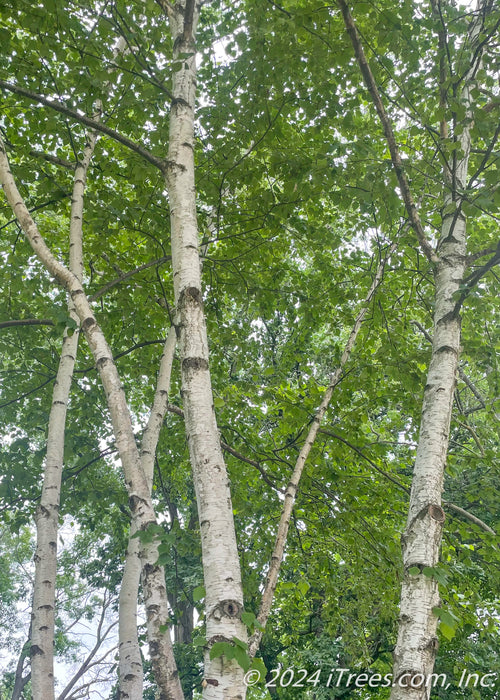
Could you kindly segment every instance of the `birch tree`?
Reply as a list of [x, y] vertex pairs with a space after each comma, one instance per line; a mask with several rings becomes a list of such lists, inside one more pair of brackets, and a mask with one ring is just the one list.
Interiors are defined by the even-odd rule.
[[[479, 4], [461, 48], [461, 61], [458, 65], [451, 62], [444, 14], [446, 6], [434, 2], [432, 7], [439, 32], [439, 102], [443, 113], [440, 126], [440, 139], [452, 139], [454, 147], [451, 153], [444, 148], [441, 154], [444, 161], [442, 219], [440, 236], [434, 252], [423, 227], [411, 191], [390, 122], [368, 63], [360, 37], [346, 3], [338, 0], [362, 75], [382, 124], [403, 200], [422, 250], [434, 267], [435, 288], [432, 351], [425, 388], [420, 425], [420, 433], [413, 475], [407, 524], [402, 540], [405, 575], [402, 587], [398, 640], [394, 653], [394, 684], [391, 696], [393, 700], [430, 697], [431, 687], [427, 681], [432, 675], [438, 642], [436, 632], [440, 608], [438, 582], [431, 572], [438, 563], [445, 515], [442, 505], [442, 493], [447, 456], [451, 417], [460, 349], [460, 312], [462, 303], [467, 256], [466, 216], [463, 210], [464, 200], [476, 175], [469, 175], [469, 159], [471, 148], [471, 128], [474, 122], [474, 108], [471, 96], [481, 65], [484, 45], [498, 28], [498, 21], [492, 25], [487, 19], [493, 7], [489, 2]], [[453, 122], [450, 133], [447, 114], [449, 108], [447, 83], [454, 83], [453, 96]]]
[[[0, 31], [14, 58], [1, 63], [0, 86], [4, 98], [2, 127], [11, 169], [3, 156], [3, 184], [30, 241], [61, 288], [69, 291], [93, 356], [81, 342], [77, 363], [60, 512], [90, 528], [105, 510], [110, 529], [101, 546], [104, 552], [122, 548], [124, 571], [120, 600], [119, 695], [139, 698], [152, 692], [143, 676], [136, 595], [141, 571], [154, 668], [162, 697], [181, 697], [178, 672], [205, 698], [245, 697], [244, 674], [255, 654], [271, 669], [353, 666], [371, 672], [389, 672], [400, 583], [398, 537], [409, 492], [429, 341], [434, 342], [431, 379], [447, 370], [446, 415], [438, 432], [449, 432], [453, 475], [447, 478], [445, 502], [441, 503], [437, 478], [422, 517], [435, 523], [434, 551], [438, 549], [442, 515], [447, 510], [446, 575], [434, 559], [406, 562], [405, 585], [432, 590], [426, 614], [445, 645], [439, 663], [450, 664], [473, 648], [481, 609], [494, 627], [495, 502], [488, 470], [494, 461], [494, 358], [472, 338], [495, 345], [495, 240], [485, 221], [495, 202], [484, 198], [496, 174], [494, 87], [480, 74], [470, 96], [482, 106], [478, 128], [463, 107], [467, 81], [441, 77], [432, 50], [446, 40], [454, 78], [466, 75], [457, 62], [472, 50], [472, 71], [481, 64], [462, 17], [443, 4], [443, 20], [411, 3], [357, 7], [355, 22], [341, 3], [368, 89], [365, 93], [341, 12], [331, 7], [288, 0], [277, 5], [248, 1], [236, 5], [176, 3], [65, 7], [55, 2], [50, 17], [22, 7], [9, 13]], [[7, 235], [1, 251], [13, 271], [26, 270], [22, 285], [0, 281], [9, 302], [0, 340], [10, 363], [3, 391], [6, 433], [0, 501], [15, 523], [28, 522], [37, 490], [38, 440], [25, 441], [23, 426], [35, 435], [46, 419], [39, 407], [51, 382], [54, 285], [17, 235], [15, 218], [5, 207], [0, 214]], [[64, 264], [66, 244], [61, 236], [69, 169], [85, 128], [100, 134], [88, 176], [84, 220], [86, 261], [80, 284]], [[168, 625], [182, 622], [182, 607], [199, 609], [193, 643], [171, 654]], [[111, 67], [119, 74], [100, 122], [90, 115]], [[114, 472], [115, 445], [122, 460], [128, 497], [100, 477]], [[460, 212], [469, 214], [467, 261], [462, 237], [450, 239], [446, 225], [460, 232]], [[106, 52], [119, 35], [125, 38], [128, 54], [110, 62]], [[456, 355], [460, 306], [476, 312], [464, 314], [463, 360]], [[468, 194], [456, 178], [464, 178], [467, 131], [474, 146], [469, 155]], [[112, 428], [100, 397], [95, 369], [99, 370], [109, 400]], [[278, 678], [276, 697], [302, 696], [304, 689], [280, 686]], [[195, 501], [201, 530], [201, 562], [193, 533]], [[492, 7], [480, 36], [490, 36], [497, 21]], [[414, 485], [411, 508], [420, 515], [423, 495]], [[175, 342], [181, 360], [168, 379]], [[487, 77], [496, 64], [485, 42]], [[421, 672], [406, 661], [396, 673]], [[431, 307], [439, 288], [448, 300]], [[442, 111], [450, 133], [438, 133]], [[130, 534], [125, 536], [126, 511], [132, 511]], [[447, 436], [438, 445], [441, 463]], [[437, 604], [437, 577], [444, 601]]]

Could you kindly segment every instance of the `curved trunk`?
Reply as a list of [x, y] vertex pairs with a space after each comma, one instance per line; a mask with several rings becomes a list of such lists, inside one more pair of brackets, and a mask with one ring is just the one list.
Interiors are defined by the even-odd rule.
[[[77, 277], [56, 259], [46, 244], [20, 195], [9, 167], [4, 145], [0, 139], [0, 179], [9, 202], [32, 248], [44, 266], [57, 281], [70, 295], [100, 376], [103, 385], [112, 422], [116, 445], [121, 461], [135, 527], [142, 532], [157, 524], [147, 479], [142, 468], [140, 457], [133, 430], [130, 412], [111, 351], [97, 322], [81, 284]], [[142, 542], [140, 550], [144, 598], [146, 608], [149, 649], [155, 678], [160, 690], [160, 700], [182, 700], [183, 696], [173, 654], [172, 645], [168, 630], [169, 616], [163, 567], [157, 565], [158, 555], [157, 542]]]

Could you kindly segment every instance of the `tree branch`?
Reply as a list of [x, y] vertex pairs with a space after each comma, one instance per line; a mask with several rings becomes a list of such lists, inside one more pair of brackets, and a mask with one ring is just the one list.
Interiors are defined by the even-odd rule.
[[170, 0], [156, 0], [157, 3], [162, 10], [169, 19], [175, 12], [175, 7], [168, 1]]
[[171, 256], [162, 256], [162, 257], [150, 262], [144, 264], [128, 272], [122, 274], [117, 278], [107, 283], [96, 292], [88, 298], [90, 302], [97, 300], [113, 287], [122, 282], [130, 278], [136, 274], [151, 267], [160, 265], [171, 260]]
[[437, 263], [439, 259], [426, 237], [409, 185], [391, 124], [382, 101], [372, 73], [365, 55], [359, 34], [345, 0], [337, 0], [342, 13], [347, 32], [351, 40], [358, 63], [366, 86], [372, 98], [374, 105], [383, 127], [384, 133], [391, 155], [391, 159], [398, 181], [404, 203], [407, 210], [411, 225], [417, 236], [421, 248], [424, 254], [431, 263]]
[[467, 278], [464, 282], [463, 288], [452, 312], [451, 311], [451, 316], [455, 318], [457, 317], [459, 313], [464, 301], [481, 278], [496, 265], [500, 262], [500, 240], [493, 256], [482, 266]]
[[12, 327], [29, 326], [40, 325], [44, 325], [55, 326], [54, 321], [50, 319], [18, 319], [16, 320], [11, 320], [0, 322], [0, 329]]
[[[71, 196], [71, 193], [62, 193], [60, 197], [54, 198], [36, 206], [31, 208], [28, 210], [30, 213], [59, 202], [66, 198]], [[17, 218], [13, 218], [6, 223], [0, 227], [0, 231], [5, 228], [12, 224], [18, 222]]]
[[464, 509], [457, 505], [443, 500], [443, 505], [454, 511], [478, 526], [487, 532], [491, 534], [496, 535], [495, 531], [480, 519]]
[[166, 161], [153, 155], [149, 150], [122, 134], [114, 130], [102, 123], [77, 112], [58, 101], [51, 100], [43, 96], [21, 87], [0, 79], [0, 87], [38, 103], [42, 104], [87, 126], [106, 135], [125, 146], [129, 149], [141, 156], [156, 167], [163, 173], [169, 164]]
[[[471, 391], [481, 404], [484, 409], [486, 406], [486, 402], [484, 398], [480, 392], [474, 384], [468, 377], [459, 365], [458, 372], [461, 379]], [[431, 335], [427, 331], [418, 321], [413, 320], [411, 323], [416, 326], [428, 341], [431, 345], [433, 341]]]
[[[274, 547], [262, 596], [257, 619], [263, 629], [269, 616], [283, 558], [290, 521], [297, 494], [299, 483], [308, 457], [312, 448], [336, 387], [341, 380], [345, 365], [349, 359], [363, 321], [368, 311], [371, 302], [383, 278], [383, 274], [387, 260], [397, 247], [397, 243], [392, 243], [384, 258], [380, 261], [371, 285], [365, 297], [363, 305], [356, 318], [338, 365], [330, 377], [330, 381], [319, 407], [316, 412], [303, 445], [301, 449], [284, 495], [284, 501]], [[262, 636], [262, 629], [254, 631], [249, 641], [248, 653], [252, 658], [258, 649]]]
[[[263, 478], [263, 479], [272, 489], [283, 492], [269, 476], [260, 463], [242, 454], [221, 439], [220, 444], [223, 450], [224, 451], [230, 454], [239, 460], [257, 469]], [[184, 412], [181, 408], [171, 404], [169, 404], [167, 410], [172, 413], [184, 418]]]
[[[355, 452], [385, 478], [389, 480], [408, 495], [411, 490], [391, 475], [380, 468], [370, 459], [360, 449], [332, 431], [324, 429], [320, 429], [320, 433], [327, 435], [339, 440]], [[443, 500], [443, 505], [460, 514], [471, 522], [477, 525], [487, 532], [496, 535], [495, 531], [476, 516], [457, 505]]]

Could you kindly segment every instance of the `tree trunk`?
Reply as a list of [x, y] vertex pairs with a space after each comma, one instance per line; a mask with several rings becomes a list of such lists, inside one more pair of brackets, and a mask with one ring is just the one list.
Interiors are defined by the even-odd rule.
[[[29, 212], [18, 190], [9, 167], [4, 144], [0, 138], [0, 179], [9, 202], [32, 248], [48, 271], [70, 295], [95, 362], [103, 385], [112, 422], [116, 445], [122, 464], [134, 525], [141, 532], [157, 524], [151, 499], [148, 481], [142, 468], [139, 452], [135, 439], [130, 412], [111, 351], [96, 320], [81, 284], [75, 275], [57, 260], [47, 246]], [[160, 700], [182, 700], [183, 696], [173, 654], [168, 628], [169, 615], [163, 568], [157, 565], [158, 553], [156, 541], [141, 543], [140, 550], [144, 598], [146, 610], [149, 647], [155, 679], [160, 690]]]
[[215, 641], [238, 639], [247, 641], [247, 630], [241, 619], [243, 600], [241, 577], [228, 478], [220, 443], [214, 408], [208, 360], [209, 355], [202, 297], [194, 175], [194, 118], [196, 82], [195, 35], [198, 13], [193, 0], [188, 0], [170, 9], [169, 17], [174, 46], [174, 65], [180, 65], [173, 78], [173, 99], [171, 111], [168, 162], [166, 181], [169, 195], [176, 320], [181, 362], [182, 390], [187, 438], [189, 446], [200, 526], [206, 597], [207, 648], [205, 656], [205, 673], [203, 697], [207, 700], [244, 698], [243, 669], [233, 660], [229, 661], [222, 657], [211, 660], [208, 651]]
[[[143, 670], [137, 630], [137, 608], [139, 584], [141, 575], [140, 546], [139, 538], [135, 537], [136, 530], [132, 521], [119, 600], [119, 687], [118, 698], [132, 700], [142, 700], [143, 692]], [[157, 443], [167, 408], [171, 371], [176, 345], [176, 335], [172, 326], [166, 339], [161, 360], [155, 396], [147, 426], [144, 433], [141, 449], [141, 463], [148, 482], [149, 493], [151, 494], [153, 479], [154, 465]]]
[[[445, 174], [447, 189], [444, 199], [442, 227], [438, 246], [439, 260], [435, 268], [434, 330], [431, 356], [424, 393], [419, 438], [413, 476], [407, 525], [402, 538], [403, 558], [405, 574], [402, 586], [398, 637], [394, 655], [394, 683], [390, 700], [428, 700], [432, 689], [428, 681], [432, 673], [438, 646], [437, 631], [438, 618], [433, 611], [440, 603], [437, 580], [422, 573], [423, 568], [438, 565], [445, 516], [441, 502], [448, 447], [452, 408], [460, 349], [461, 327], [457, 296], [464, 277], [466, 258], [466, 219], [461, 209], [462, 194], [467, 188], [468, 164], [471, 145], [470, 128], [472, 117], [469, 90], [470, 82], [477, 71], [481, 60], [480, 51], [473, 54], [480, 29], [482, 13], [470, 27], [468, 40], [471, 51], [471, 67], [464, 77], [460, 98], [465, 108], [465, 115], [458, 140], [461, 148], [450, 158], [451, 168]], [[448, 130], [442, 127], [441, 134], [444, 139]]]
[[[74, 331], [72, 335], [65, 331], [59, 365], [54, 387], [48, 426], [47, 449], [41, 498], [35, 514], [37, 541], [35, 556], [35, 573], [32, 616], [31, 661], [32, 692], [34, 700], [54, 700], [54, 639], [58, 522], [64, 450], [66, 414], [77, 350], [79, 333]], [[84, 193], [88, 168], [94, 149], [97, 137], [95, 132], [88, 132], [82, 161], [78, 163], [75, 169], [70, 219], [69, 268], [81, 283], [83, 274], [82, 231]], [[69, 316], [78, 324], [78, 319], [73, 302], [70, 297], [68, 305]]]

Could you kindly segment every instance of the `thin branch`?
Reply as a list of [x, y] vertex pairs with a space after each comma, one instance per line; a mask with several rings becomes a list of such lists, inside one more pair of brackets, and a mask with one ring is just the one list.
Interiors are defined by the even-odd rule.
[[473, 184], [479, 177], [486, 167], [488, 161], [494, 149], [500, 135], [500, 123], [499, 123], [489, 144], [487, 148], [483, 158], [480, 164], [475, 173], [471, 177], [467, 186], [467, 190], [472, 189]]
[[158, 266], [171, 260], [171, 256], [162, 256], [162, 257], [142, 265], [128, 272], [122, 274], [117, 278], [107, 283], [91, 296], [89, 298], [90, 302], [97, 300], [113, 287], [126, 280], [138, 273], [151, 267]]
[[491, 534], [496, 535], [495, 531], [480, 519], [464, 509], [457, 505], [443, 500], [443, 505], [454, 511], [478, 526], [487, 532]]
[[[330, 381], [322, 400], [311, 423], [307, 436], [301, 449], [284, 495], [284, 502], [272, 555], [257, 618], [262, 628], [264, 628], [269, 616], [283, 558], [290, 521], [297, 494], [299, 484], [307, 459], [314, 444], [322, 422], [329, 406], [335, 387], [340, 383], [344, 371], [344, 367], [349, 360], [363, 321], [369, 309], [370, 304], [382, 280], [385, 267], [387, 260], [397, 248], [398, 243], [394, 242], [379, 263], [372, 283], [365, 297], [362, 307], [357, 316], [337, 367], [330, 377]], [[248, 653], [251, 657], [255, 655], [262, 638], [262, 629], [254, 631], [249, 641]]]
[[[49, 200], [27, 210], [31, 213], [51, 205], [59, 202], [66, 198], [71, 196], [71, 193], [62, 193], [59, 197]], [[17, 218], [13, 218], [6, 223], [0, 226], [0, 231], [12, 224], [18, 222]]]
[[[385, 478], [389, 480], [408, 495], [410, 493], [410, 489], [379, 467], [371, 460], [358, 448], [340, 436], [329, 430], [324, 429], [320, 429], [321, 433], [332, 437], [342, 442], [361, 457]], [[453, 503], [447, 501], [443, 501], [443, 505], [460, 514], [471, 522], [477, 525], [487, 532], [496, 535], [495, 531], [490, 528], [487, 524], [469, 512]]]
[[15, 320], [11, 320], [0, 322], [0, 329], [12, 327], [43, 325], [54, 326], [55, 324], [53, 320], [49, 319], [19, 319]]
[[35, 149], [31, 149], [27, 152], [32, 156], [39, 157], [53, 164], [58, 165], [67, 169], [71, 170], [75, 170], [75, 164], [65, 159], [48, 154], [44, 153]]
[[[163, 338], [152, 340], [144, 341], [137, 343], [123, 351], [113, 356], [113, 361], [114, 361], [129, 354], [138, 349], [152, 345], [161, 344], [165, 344], [165, 339]], [[95, 365], [93, 366], [87, 366], [86, 368], [75, 370], [75, 374], [85, 374], [91, 371], [96, 369]]]
[[498, 243], [496, 246], [492, 246], [484, 249], [473, 254], [470, 254], [467, 258], [467, 264], [469, 265], [479, 259], [487, 255], [491, 255], [496, 252], [498, 248]]
[[417, 236], [421, 248], [424, 254], [431, 263], [437, 263], [439, 258], [428, 241], [421, 222], [403, 165], [392, 127], [364, 52], [360, 37], [347, 4], [345, 0], [337, 0], [343, 16], [347, 32], [351, 40], [358, 63], [367, 88], [372, 98], [374, 105], [383, 127], [384, 133], [391, 156], [391, 160], [397, 177], [403, 200], [406, 207], [411, 225]]
[[0, 87], [38, 103], [42, 104], [87, 126], [106, 135], [125, 146], [145, 159], [156, 167], [163, 173], [169, 164], [165, 160], [155, 156], [148, 150], [139, 144], [120, 133], [100, 122], [90, 118], [71, 109], [62, 103], [48, 98], [16, 85], [0, 79]]
[[[224, 451], [241, 461], [252, 466], [259, 471], [265, 482], [272, 488], [283, 493], [282, 489], [278, 488], [276, 484], [266, 472], [260, 463], [244, 455], [222, 440], [220, 440], [220, 444], [223, 450]], [[180, 408], [172, 404], [169, 404], [167, 410], [172, 413], [184, 418], [184, 411]]]
[[170, 0], [156, 0], [157, 3], [162, 10], [168, 18], [172, 17], [175, 13], [175, 7], [168, 1]]
[[363, 459], [374, 469], [387, 479], [393, 483], [407, 494], [410, 495], [410, 488], [407, 487], [389, 473], [382, 469], [374, 462], [363, 453], [363, 451], [339, 435], [327, 429], [320, 429], [320, 433], [337, 439], [359, 455]]
[[19, 401], [36, 392], [51, 382], [56, 378], [55, 374], [48, 379], [44, 382], [33, 389], [22, 394], [13, 399], [2, 404], [0, 404], [0, 409], [8, 406]]
[[[64, 700], [68, 694], [80, 679], [96, 662], [91, 663], [103, 643], [106, 639], [110, 632], [118, 623], [118, 620], [111, 623], [103, 633], [103, 627], [106, 613], [111, 601], [104, 598], [101, 613], [96, 632], [96, 641], [93, 647], [88, 654], [73, 677], [59, 695], [57, 700]], [[108, 649], [104, 655], [97, 661], [100, 662], [114, 649]]]
[[[480, 392], [472, 381], [468, 377], [461, 367], [459, 365], [458, 371], [460, 378], [466, 385], [471, 391], [481, 404], [483, 409], [487, 406], [486, 401]], [[410, 322], [418, 328], [418, 329], [431, 344], [433, 343], [432, 337], [422, 325], [417, 321], [414, 320]]]
[[459, 313], [464, 301], [482, 277], [500, 262], [500, 241], [499, 242], [495, 254], [482, 266], [467, 278], [464, 282], [463, 288], [453, 310], [450, 315], [451, 317], [456, 318]]

